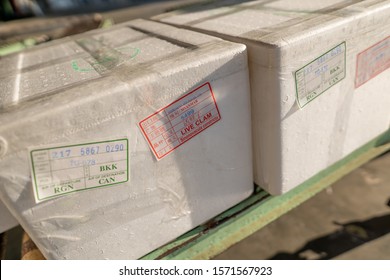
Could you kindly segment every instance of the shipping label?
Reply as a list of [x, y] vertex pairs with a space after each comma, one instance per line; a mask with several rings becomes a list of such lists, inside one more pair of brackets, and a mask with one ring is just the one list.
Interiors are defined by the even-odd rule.
[[385, 39], [379, 42], [365, 50], [357, 55], [356, 69], [355, 84], [355, 88], [357, 88], [384, 71], [390, 67], [390, 36]]
[[157, 160], [161, 159], [186, 142], [204, 130], [217, 122], [221, 119], [220, 113], [210, 84], [206, 83], [189, 93], [144, 119], [138, 124], [151, 149]]
[[333, 48], [327, 52], [306, 65], [295, 72], [296, 92], [296, 96], [299, 107], [302, 108], [305, 106], [324, 92], [345, 78], [346, 72], [346, 44], [344, 42]]
[[49, 199], [75, 192], [127, 182], [129, 177], [128, 139], [113, 140], [63, 146], [47, 147], [35, 149], [30, 149], [30, 155], [32, 174], [32, 179], [36, 203]]

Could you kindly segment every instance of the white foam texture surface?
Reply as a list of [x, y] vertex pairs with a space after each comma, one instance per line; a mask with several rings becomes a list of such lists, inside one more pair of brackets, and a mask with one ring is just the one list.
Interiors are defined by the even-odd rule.
[[[246, 46], [147, 20], [135, 20], [110, 29], [94, 31], [47, 44], [3, 59], [0, 68], [1, 86], [0, 123], [0, 197], [39, 247], [46, 258], [53, 259], [136, 259], [226, 210], [249, 196], [253, 190], [249, 85]], [[129, 182], [73, 193], [36, 203], [34, 197], [28, 148], [51, 147], [122, 138], [128, 138]], [[158, 161], [156, 160], [138, 126], [139, 122], [205, 83], [210, 84], [222, 118]]]
[[[204, 5], [155, 16], [155, 20], [217, 36], [229, 40], [246, 44], [248, 48], [252, 99], [252, 121], [253, 125], [255, 180], [260, 186], [273, 194], [284, 193], [299, 185], [389, 129], [390, 125], [390, 71], [389, 67], [390, 51], [390, 0], [349, 1], [335, 0], [320, 1], [284, 0], [276, 1], [215, 1], [208, 5]], [[345, 59], [339, 54], [337, 58], [343, 75], [333, 72], [331, 58], [324, 68], [310, 73], [320, 80], [323, 74], [333, 86], [308, 103], [298, 104], [295, 77], [299, 70], [332, 49], [336, 52], [341, 50], [337, 46], [345, 49]], [[357, 55], [378, 43], [372, 56], [366, 54], [367, 62], [360, 65], [360, 71], [366, 71], [369, 76], [381, 67], [386, 69], [361, 85], [357, 82]], [[335, 83], [328, 78], [337, 75], [340, 81]], [[302, 91], [308, 94], [314, 87], [309, 87]], [[306, 85], [311, 83], [305, 77]]]
[[17, 221], [9, 211], [4, 204], [0, 201], [0, 214], [1, 212], [0, 219], [0, 233], [2, 233], [18, 225], [18, 223]]

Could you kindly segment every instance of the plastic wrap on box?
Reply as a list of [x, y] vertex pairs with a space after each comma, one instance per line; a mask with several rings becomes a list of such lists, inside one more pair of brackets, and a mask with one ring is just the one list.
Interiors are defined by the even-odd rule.
[[253, 190], [249, 84], [246, 49], [245, 45], [228, 42], [217, 38], [145, 20], [135, 20], [107, 30], [94, 31], [41, 46], [22, 53], [4, 58], [1, 63], [0, 160], [0, 197], [48, 259], [131, 259], [138, 258], [220, 213], [249, 196]]
[[0, 201], [0, 214], [1, 212], [0, 219], [0, 233], [4, 232], [18, 225], [18, 223], [17, 221], [8, 210], [4, 204]]
[[255, 182], [273, 194], [283, 193], [297, 186], [358, 148], [389, 129], [390, 119], [390, 69], [390, 0], [349, 1], [337, 0], [317, 1], [285, 0], [273, 1], [215, 1], [208, 5], [199, 6], [160, 15], [153, 18], [159, 21], [217, 36], [229, 40], [247, 44], [251, 83]]

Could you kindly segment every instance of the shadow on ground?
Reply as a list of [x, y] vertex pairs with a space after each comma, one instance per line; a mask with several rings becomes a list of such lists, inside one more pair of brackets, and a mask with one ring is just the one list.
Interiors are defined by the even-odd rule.
[[362, 221], [355, 221], [345, 224], [341, 224], [335, 221], [335, 224], [341, 227], [340, 229], [328, 234], [309, 241], [301, 248], [295, 252], [291, 253], [281, 252], [270, 258], [271, 259], [290, 260], [297, 259], [295, 260], [312, 259], [332, 259], [365, 243], [372, 241], [389, 233], [390, 233], [390, 214], [389, 214]]
[[215, 259], [224, 259], [254, 260], [263, 259], [381, 259], [390, 260], [390, 154], [389, 152], [360, 167], [315, 196], [242, 241], [232, 247], [216, 257]]

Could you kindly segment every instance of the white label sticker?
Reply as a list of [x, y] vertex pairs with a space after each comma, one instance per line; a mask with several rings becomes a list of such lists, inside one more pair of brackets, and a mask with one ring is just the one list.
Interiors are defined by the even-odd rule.
[[144, 136], [148, 142], [151, 149], [157, 160], [161, 159], [186, 142], [220, 120], [221, 118], [217, 104], [210, 84], [206, 83], [163, 108], [141, 121], [139, 125]]
[[317, 58], [305, 66], [295, 72], [295, 76], [297, 99], [299, 107], [303, 107], [334, 85], [345, 78], [346, 46], [344, 42]]
[[128, 139], [119, 139], [106, 141], [64, 146], [49, 147], [36, 149], [30, 149], [30, 154], [32, 173], [32, 179], [36, 203], [59, 196], [75, 192], [127, 182], [129, 178], [128, 165], [129, 167], [128, 152]]

